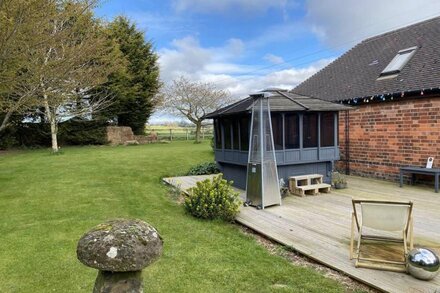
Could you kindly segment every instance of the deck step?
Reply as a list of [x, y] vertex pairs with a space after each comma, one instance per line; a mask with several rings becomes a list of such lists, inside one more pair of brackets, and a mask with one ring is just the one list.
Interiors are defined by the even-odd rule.
[[310, 174], [308, 175], [293, 176], [289, 177], [289, 189], [292, 194], [300, 196], [312, 195], [316, 195], [322, 193], [329, 193], [331, 189], [330, 185], [322, 182], [323, 175], [317, 174]]

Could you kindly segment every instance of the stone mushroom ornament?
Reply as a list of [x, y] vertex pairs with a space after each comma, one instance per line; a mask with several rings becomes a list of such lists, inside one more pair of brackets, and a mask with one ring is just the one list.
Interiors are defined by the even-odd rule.
[[156, 229], [144, 221], [138, 220], [116, 219], [98, 225], [82, 236], [77, 245], [77, 258], [85, 265], [99, 270], [93, 291], [95, 293], [110, 293], [129, 292], [138, 293], [143, 292], [142, 276], [141, 271], [159, 258], [162, 252], [163, 245], [163, 241]]

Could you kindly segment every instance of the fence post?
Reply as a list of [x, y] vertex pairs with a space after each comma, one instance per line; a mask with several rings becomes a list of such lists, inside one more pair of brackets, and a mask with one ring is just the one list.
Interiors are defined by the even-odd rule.
[[170, 135], [170, 141], [172, 141], [172, 129], [169, 129]]
[[186, 129], [186, 140], [189, 140], [189, 131], [190, 130]]
[[203, 126], [201, 129], [202, 137], [202, 139], [203, 141], [205, 137], [204, 128]]

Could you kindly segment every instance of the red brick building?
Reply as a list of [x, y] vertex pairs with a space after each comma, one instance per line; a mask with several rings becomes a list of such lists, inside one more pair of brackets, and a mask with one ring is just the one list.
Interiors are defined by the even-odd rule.
[[433, 167], [440, 168], [440, 17], [438, 17], [364, 40], [316, 74], [295, 88], [293, 92], [329, 101], [338, 102], [353, 106], [352, 110], [339, 114], [339, 138], [341, 157], [338, 167], [344, 169], [350, 174], [396, 180], [401, 166], [424, 166], [428, 157], [435, 157]]

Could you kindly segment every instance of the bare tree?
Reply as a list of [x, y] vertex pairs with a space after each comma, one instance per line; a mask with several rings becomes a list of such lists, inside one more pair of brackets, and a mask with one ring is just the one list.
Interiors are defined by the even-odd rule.
[[192, 82], [184, 77], [180, 77], [172, 82], [172, 83], [164, 87], [161, 94], [162, 109], [174, 114], [185, 117], [196, 126], [196, 142], [199, 144], [203, 117], [207, 114], [220, 108], [228, 104], [232, 101], [230, 94], [226, 91], [221, 89], [217, 89], [214, 84], [210, 83]]

